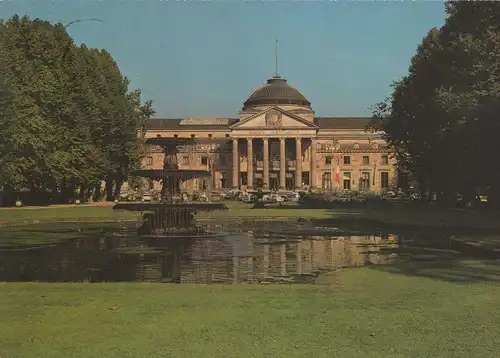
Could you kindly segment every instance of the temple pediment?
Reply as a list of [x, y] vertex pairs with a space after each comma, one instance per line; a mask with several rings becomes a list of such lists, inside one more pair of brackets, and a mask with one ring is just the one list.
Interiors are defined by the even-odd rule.
[[255, 114], [241, 121], [234, 124], [230, 128], [234, 130], [241, 129], [270, 129], [274, 130], [279, 129], [315, 129], [319, 128], [315, 124], [292, 113], [286, 111], [278, 107], [271, 107], [263, 111]]

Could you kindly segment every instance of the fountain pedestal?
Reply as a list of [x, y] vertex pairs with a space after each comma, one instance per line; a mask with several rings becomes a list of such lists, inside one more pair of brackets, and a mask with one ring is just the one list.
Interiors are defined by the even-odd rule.
[[143, 235], [150, 235], [170, 237], [189, 236], [199, 236], [204, 234], [201, 229], [195, 226], [193, 222], [194, 214], [200, 211], [227, 210], [227, 207], [223, 204], [211, 203], [182, 203], [180, 186], [182, 181], [196, 177], [211, 176], [210, 172], [206, 170], [183, 170], [178, 168], [177, 158], [178, 146], [185, 144], [193, 144], [194, 139], [160, 138], [151, 138], [146, 141], [146, 144], [160, 145], [164, 150], [165, 154], [164, 165], [163, 169], [157, 170], [140, 170], [135, 172], [135, 175], [162, 181], [162, 195], [160, 203], [119, 203], [114, 206], [113, 210], [122, 210], [146, 212], [143, 216], [143, 222], [138, 232]]

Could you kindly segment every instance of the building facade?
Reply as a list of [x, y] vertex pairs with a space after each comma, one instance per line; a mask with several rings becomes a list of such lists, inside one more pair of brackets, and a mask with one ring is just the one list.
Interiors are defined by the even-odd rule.
[[[254, 190], [258, 188], [284, 190], [321, 189], [330, 190], [341, 189], [357, 191], [379, 191], [396, 186], [395, 164], [380, 133], [371, 133], [364, 130], [369, 121], [370, 117], [315, 117], [311, 104], [301, 92], [288, 84], [286, 79], [276, 75], [252, 93], [245, 102], [237, 118], [211, 118], [151, 119], [146, 134], [146, 138], [165, 137], [211, 139], [208, 144], [203, 142], [181, 148], [178, 158], [180, 168], [193, 169], [206, 169], [212, 173], [210, 177], [193, 179], [182, 184], [182, 189], [186, 192], [229, 189]], [[143, 163], [144, 169], [161, 169], [163, 165], [163, 154], [160, 148], [150, 147]], [[155, 188], [159, 188], [159, 183], [151, 183]]]

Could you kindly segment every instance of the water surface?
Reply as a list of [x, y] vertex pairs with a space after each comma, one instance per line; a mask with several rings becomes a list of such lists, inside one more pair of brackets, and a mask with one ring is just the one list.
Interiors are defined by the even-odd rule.
[[212, 226], [211, 230], [222, 233], [219, 237], [211, 238], [169, 239], [139, 236], [133, 224], [43, 224], [0, 230], [0, 281], [33, 281], [62, 282], [86, 281], [95, 282], [136, 281], [152, 281], [186, 283], [229, 283], [291, 281], [311, 282], [321, 272], [347, 267], [389, 263], [396, 256], [381, 249], [398, 247], [398, 237], [394, 235], [379, 236], [375, 235], [354, 236], [338, 235], [306, 235], [297, 228], [287, 233], [282, 230], [275, 231], [259, 225], [252, 232], [242, 225], [237, 228]]

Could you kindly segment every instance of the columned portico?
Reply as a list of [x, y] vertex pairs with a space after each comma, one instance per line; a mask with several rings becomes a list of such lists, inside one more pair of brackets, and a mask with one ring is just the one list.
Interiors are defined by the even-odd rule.
[[[214, 182], [213, 189], [249, 189], [253, 191], [260, 189], [301, 190], [305, 185], [313, 190], [318, 189], [365, 191], [387, 190], [398, 185], [395, 181], [394, 161], [380, 133], [369, 133], [364, 130], [371, 118], [315, 117], [309, 101], [295, 88], [287, 84], [286, 80], [276, 75], [253, 92], [244, 103], [238, 118], [188, 118], [169, 120], [152, 119], [147, 134], [149, 138], [163, 136], [178, 138], [190, 137], [195, 139], [192, 144], [181, 149], [178, 159], [184, 169], [204, 169], [212, 164]], [[153, 147], [142, 165], [149, 169], [163, 168], [163, 157]], [[198, 178], [183, 183], [183, 191], [209, 190]], [[220, 144], [208, 149], [197, 138], [211, 138]]]

